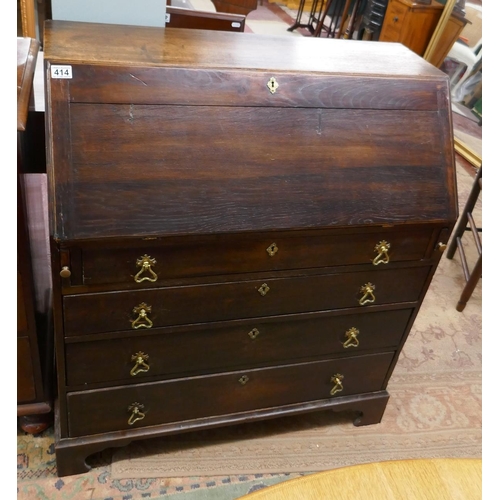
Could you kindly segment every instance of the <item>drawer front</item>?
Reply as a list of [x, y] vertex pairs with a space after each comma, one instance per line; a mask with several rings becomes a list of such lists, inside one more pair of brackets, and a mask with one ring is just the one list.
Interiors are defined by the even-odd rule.
[[380, 41], [390, 41], [395, 42], [400, 41], [401, 34], [404, 24], [405, 17], [408, 12], [408, 7], [392, 1], [385, 16], [383, 27], [381, 33]]
[[273, 318], [268, 320], [241, 321], [230, 325], [222, 324], [191, 328], [171, 328], [162, 334], [106, 340], [70, 343], [66, 344], [67, 385], [72, 386], [109, 382], [137, 383], [141, 379], [150, 377], [190, 375], [203, 372], [207, 373], [247, 366], [256, 366], [333, 354], [349, 354], [371, 349], [395, 349], [399, 344], [413, 309], [398, 310], [337, 316], [330, 313], [316, 313]]
[[[183, 324], [210, 322], [313, 311], [417, 301], [431, 267], [414, 267], [405, 269], [377, 270], [367, 272], [343, 273], [315, 276], [261, 280], [163, 288], [148, 290], [75, 295], [66, 296], [63, 300], [65, 331], [67, 336], [116, 331], [148, 330], [154, 328]], [[368, 286], [374, 288], [370, 293]]]
[[235, 372], [109, 389], [71, 393], [67, 396], [70, 436], [75, 437], [104, 432], [124, 430], [160, 424], [177, 422], [310, 401], [381, 390], [387, 371], [394, 356], [393, 352], [333, 360]]
[[105, 249], [83, 247], [81, 251], [81, 278], [72, 277], [72, 283], [81, 283], [85, 285], [112, 284], [124, 284], [140, 287], [153, 287], [165, 280], [178, 278], [250, 272], [327, 267], [372, 263], [380, 267], [395, 262], [420, 260], [424, 258], [433, 233], [432, 228], [420, 228], [407, 230], [354, 233], [339, 233], [315, 236], [278, 233], [266, 235], [229, 235], [194, 238], [171, 238], [159, 244], [149, 243], [136, 246]]

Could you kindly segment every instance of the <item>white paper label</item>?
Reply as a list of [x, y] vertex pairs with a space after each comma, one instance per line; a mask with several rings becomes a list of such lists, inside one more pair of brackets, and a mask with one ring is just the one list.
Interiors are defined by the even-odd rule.
[[68, 65], [52, 65], [51, 68], [51, 78], [62, 79], [72, 79], [72, 66]]

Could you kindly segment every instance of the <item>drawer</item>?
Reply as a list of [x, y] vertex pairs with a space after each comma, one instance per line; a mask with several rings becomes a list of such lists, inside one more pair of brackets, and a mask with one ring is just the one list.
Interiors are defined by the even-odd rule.
[[408, 323], [412, 309], [362, 313], [337, 316], [332, 312], [294, 315], [264, 319], [251, 320], [193, 327], [174, 327], [159, 334], [106, 340], [68, 343], [66, 347], [67, 385], [71, 386], [120, 381], [131, 383], [146, 377], [175, 376], [214, 372], [248, 366], [256, 366], [322, 356], [339, 353], [343, 355], [373, 349], [396, 349]]
[[400, 41], [400, 34], [404, 26], [404, 19], [408, 12], [408, 7], [400, 4], [396, 2], [392, 2], [388, 8], [384, 19], [384, 23], [382, 29], [380, 41], [390, 41], [395, 42]]
[[361, 233], [343, 232], [316, 235], [289, 233], [269, 233], [265, 235], [228, 235], [163, 239], [159, 242], [144, 242], [126, 245], [122, 242], [109, 248], [89, 247], [77, 248], [70, 250], [73, 260], [71, 283], [87, 285], [114, 284], [125, 284], [142, 288], [155, 286], [165, 280], [178, 278], [280, 270], [314, 268], [373, 263], [381, 268], [392, 262], [417, 261], [425, 258], [434, 230], [428, 226], [403, 230], [365, 231]]
[[[201, 377], [196, 377], [99, 390], [69, 393], [67, 397], [70, 438], [99, 433], [132, 429], [142, 427], [197, 419], [311, 401], [381, 390], [394, 353], [386, 353], [308, 363], [294, 364], [254, 370], [243, 370]], [[136, 406], [139, 413], [133, 413]], [[335, 389], [339, 390], [332, 395]]]
[[[65, 331], [67, 336], [118, 331], [144, 330], [182, 324], [199, 323], [355, 307], [418, 301], [431, 267], [419, 267], [330, 274], [324, 275], [222, 283], [162, 288], [146, 290], [74, 295], [63, 297]], [[366, 288], [367, 284], [375, 288], [371, 293]]]

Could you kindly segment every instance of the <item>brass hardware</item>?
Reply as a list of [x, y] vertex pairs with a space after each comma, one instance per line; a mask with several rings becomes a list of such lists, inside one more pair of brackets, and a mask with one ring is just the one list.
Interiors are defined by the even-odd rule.
[[63, 266], [61, 271], [60, 272], [60, 276], [63, 278], [68, 278], [71, 276], [71, 272], [68, 267], [69, 266]]
[[132, 322], [132, 326], [134, 329], [145, 328], [150, 328], [154, 325], [150, 318], [146, 315], [152, 311], [152, 307], [148, 305], [143, 302], [134, 308], [133, 311], [134, 314], [138, 314], [138, 317]]
[[260, 333], [258, 329], [257, 328], [253, 328], [248, 334], [249, 335], [251, 339], [255, 339], [259, 334]]
[[441, 242], [439, 242], [438, 245], [438, 249], [440, 252], [444, 252], [447, 247], [447, 245]]
[[375, 302], [375, 294], [374, 296], [375, 285], [374, 285], [369, 282], [360, 288], [360, 293], [361, 293], [365, 294], [359, 300], [359, 304], [362, 305]]
[[140, 411], [140, 410], [144, 409], [144, 405], [143, 405], [139, 403], [135, 402], [128, 407], [128, 411], [132, 412], [128, 420], [128, 425], [132, 425], [136, 422], [145, 418], [145, 414]]
[[274, 256], [278, 251], [278, 248], [276, 244], [277, 243], [272, 243], [266, 250], [270, 257]]
[[343, 389], [342, 381], [344, 377], [342, 374], [335, 374], [331, 379], [331, 383], [335, 383], [334, 387], [331, 389], [330, 394], [332, 396], [339, 392], [341, 392]]
[[354, 347], [358, 347], [359, 345], [359, 341], [357, 337], [360, 333], [360, 331], [354, 327], [353, 327], [346, 331], [344, 336], [348, 339], [343, 343], [343, 348]]
[[[151, 282], [155, 282], [158, 278], [157, 274], [151, 268], [156, 264], [156, 260], [148, 255], [146, 254], [136, 260], [136, 266], [142, 269], [134, 276], [134, 280], [139, 283], [146, 280]], [[144, 273], [149, 273], [151, 276], [140, 276]]]
[[378, 252], [378, 254], [372, 261], [373, 265], [378, 265], [382, 263], [387, 265], [389, 262], [389, 258], [388, 251], [391, 245], [387, 241], [383, 240], [374, 247], [374, 252]]
[[271, 77], [267, 84], [267, 86], [271, 93], [274, 94], [279, 86], [277, 80], [273, 77]]
[[132, 369], [131, 368], [130, 374], [132, 377], [142, 372], [149, 372], [150, 366], [145, 362], [149, 359], [149, 355], [140, 351], [131, 357], [131, 361], [136, 363]]
[[262, 295], [260, 296], [264, 296], [270, 291], [270, 287], [265, 283], [261, 285], [261, 286], [258, 290], [258, 292]]
[[247, 375], [243, 375], [238, 381], [241, 385], [245, 385], [249, 380], [249, 377]]

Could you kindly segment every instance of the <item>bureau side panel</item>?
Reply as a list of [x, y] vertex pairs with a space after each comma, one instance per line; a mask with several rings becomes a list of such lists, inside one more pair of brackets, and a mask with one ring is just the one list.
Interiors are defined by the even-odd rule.
[[70, 106], [71, 162], [68, 166], [66, 191], [73, 194], [64, 201], [62, 212], [72, 214], [73, 228], [62, 220], [61, 234], [68, 238], [89, 238], [97, 233], [103, 236], [134, 236], [158, 234], [199, 234], [344, 226], [351, 225], [442, 221], [454, 219], [452, 194], [446, 187], [450, 163], [440, 139], [442, 123], [439, 112], [378, 110], [188, 106], [105, 105], [74, 104]]

